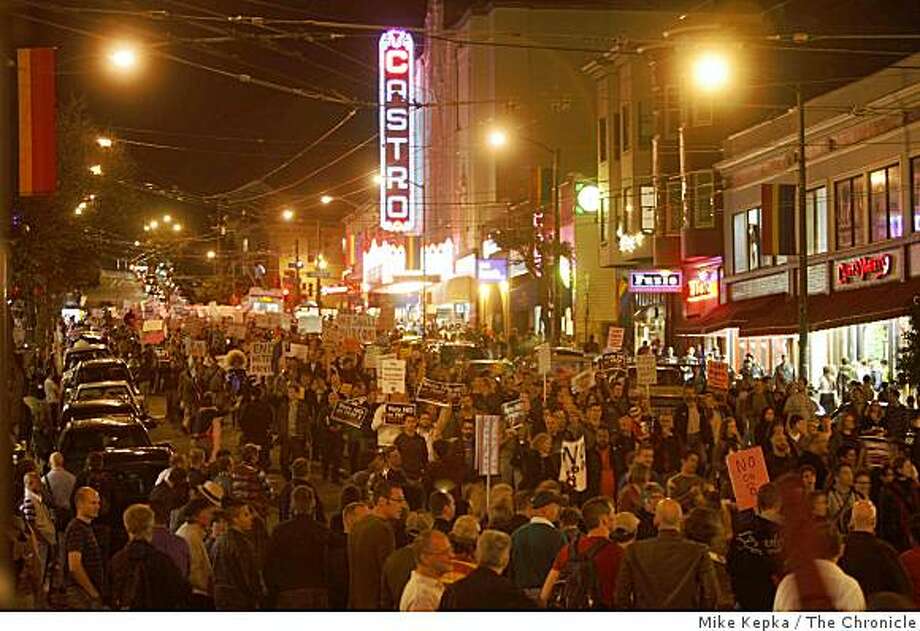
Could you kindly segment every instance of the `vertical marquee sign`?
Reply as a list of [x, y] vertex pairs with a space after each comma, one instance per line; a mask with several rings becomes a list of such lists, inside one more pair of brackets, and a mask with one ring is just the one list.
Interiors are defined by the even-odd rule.
[[414, 43], [410, 33], [400, 30], [388, 30], [379, 39], [380, 104], [380, 147], [381, 167], [380, 225], [382, 229], [395, 232], [413, 232], [416, 227], [416, 205], [414, 185], [409, 178], [414, 170], [414, 118], [409, 109], [415, 102], [414, 75]]

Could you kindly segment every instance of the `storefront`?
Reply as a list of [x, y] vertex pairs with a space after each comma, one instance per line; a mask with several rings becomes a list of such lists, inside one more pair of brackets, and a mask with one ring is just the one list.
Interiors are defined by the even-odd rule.
[[680, 270], [652, 269], [629, 270], [628, 277], [628, 289], [630, 297], [630, 310], [634, 332], [634, 348], [639, 349], [644, 345], [655, 346], [667, 346], [669, 317], [675, 296], [680, 296], [684, 290], [684, 273]]

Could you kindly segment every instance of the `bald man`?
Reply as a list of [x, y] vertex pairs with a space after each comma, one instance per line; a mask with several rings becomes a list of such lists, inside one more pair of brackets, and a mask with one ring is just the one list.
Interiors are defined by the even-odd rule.
[[655, 524], [658, 530], [658, 537], [638, 541], [626, 549], [616, 586], [616, 608], [630, 610], [713, 610], [717, 604], [718, 590], [716, 574], [706, 545], [686, 540], [681, 535], [682, 510], [680, 504], [671, 498], [658, 502], [655, 514]]
[[104, 560], [92, 527], [92, 521], [98, 516], [101, 504], [99, 494], [91, 487], [80, 487], [74, 495], [76, 517], [68, 524], [65, 534], [65, 549], [67, 556], [67, 600], [69, 609], [74, 610], [101, 609], [102, 597], [104, 585]]
[[913, 600], [912, 584], [899, 560], [897, 551], [888, 543], [875, 535], [877, 516], [876, 508], [871, 501], [861, 500], [854, 503], [850, 523], [850, 532], [845, 539], [845, 551], [838, 563], [842, 570], [857, 580], [867, 601], [876, 592], [896, 592]]

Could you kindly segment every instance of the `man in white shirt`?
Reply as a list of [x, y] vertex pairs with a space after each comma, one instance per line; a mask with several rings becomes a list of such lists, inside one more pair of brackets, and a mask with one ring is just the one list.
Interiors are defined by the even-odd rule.
[[[814, 562], [831, 608], [837, 611], [864, 611], [866, 607], [865, 599], [859, 583], [840, 568], [836, 563], [844, 551], [841, 536], [831, 525], [818, 528], [817, 557]], [[799, 597], [799, 581], [809, 580], [801, 571], [795, 571], [786, 575], [777, 587], [773, 610], [780, 612], [800, 611], [814, 608], [815, 604], [801, 603]], [[816, 593], [815, 585], [810, 585], [808, 591]]]
[[193, 501], [187, 512], [187, 521], [177, 530], [176, 535], [185, 540], [188, 545], [190, 562], [189, 577], [189, 582], [192, 588], [192, 601], [193, 609], [200, 610], [206, 610], [213, 609], [213, 602], [212, 567], [205, 541], [209, 531], [213, 515], [219, 507], [213, 500], [201, 498]]
[[70, 505], [76, 480], [75, 476], [64, 468], [64, 456], [59, 452], [55, 452], [50, 455], [49, 461], [51, 468], [44, 476], [43, 481], [52, 497], [58, 526], [62, 531], [69, 521], [71, 510]]
[[445, 588], [439, 579], [452, 568], [452, 547], [447, 535], [437, 530], [429, 530], [420, 534], [413, 544], [417, 565], [403, 591], [399, 607], [400, 611], [437, 611]]

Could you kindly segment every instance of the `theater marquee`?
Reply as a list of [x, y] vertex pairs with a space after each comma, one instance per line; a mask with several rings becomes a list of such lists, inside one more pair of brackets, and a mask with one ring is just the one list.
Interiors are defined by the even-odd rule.
[[418, 185], [409, 179], [415, 171], [414, 158], [414, 117], [410, 109], [415, 103], [414, 72], [414, 43], [410, 33], [400, 30], [388, 30], [379, 39], [380, 110], [379, 114], [381, 191], [380, 200], [380, 225], [382, 229], [394, 232], [414, 232], [416, 228], [416, 189]]

